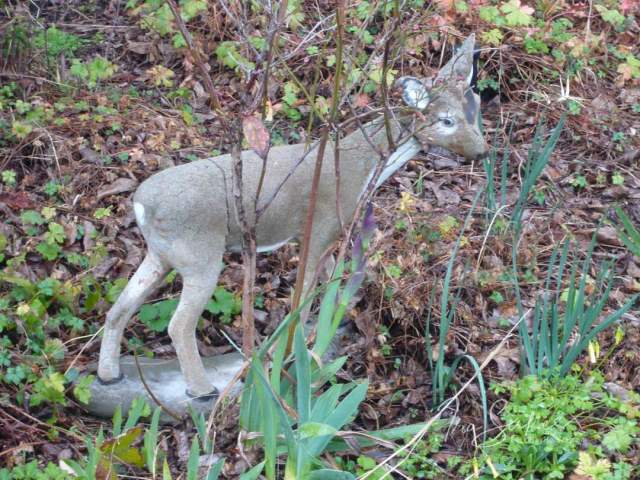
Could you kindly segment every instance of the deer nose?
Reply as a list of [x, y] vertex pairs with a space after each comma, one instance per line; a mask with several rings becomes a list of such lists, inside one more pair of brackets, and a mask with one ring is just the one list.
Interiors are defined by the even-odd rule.
[[487, 149], [477, 155], [476, 154], [475, 160], [482, 160], [488, 157], [489, 155], [489, 150]]
[[482, 143], [482, 147], [480, 151], [476, 156], [476, 160], [481, 160], [489, 156], [490, 150], [489, 144], [483, 139], [481, 135], [480, 136]]

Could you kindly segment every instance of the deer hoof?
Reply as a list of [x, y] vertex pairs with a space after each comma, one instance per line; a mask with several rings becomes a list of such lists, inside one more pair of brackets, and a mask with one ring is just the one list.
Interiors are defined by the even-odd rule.
[[203, 402], [212, 400], [218, 397], [219, 396], [219, 392], [215, 387], [212, 391], [206, 394], [201, 395], [197, 395], [193, 394], [187, 389], [186, 391], [186, 395], [190, 398], [197, 401], [203, 401]]
[[121, 372], [119, 376], [115, 378], [108, 380], [104, 380], [98, 375], [96, 375], [97, 381], [100, 385], [104, 385], [104, 386], [117, 384], [118, 383], [124, 379], [124, 374]]

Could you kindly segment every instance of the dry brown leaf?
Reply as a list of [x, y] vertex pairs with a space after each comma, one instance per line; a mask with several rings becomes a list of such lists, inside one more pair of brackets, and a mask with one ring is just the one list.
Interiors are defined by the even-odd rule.
[[129, 178], [122, 177], [117, 179], [113, 182], [105, 187], [100, 189], [96, 197], [96, 201], [98, 201], [105, 197], [112, 195], [115, 195], [133, 190], [139, 184], [136, 180]]
[[252, 150], [263, 159], [265, 159], [268, 153], [270, 144], [270, 135], [263, 123], [262, 120], [255, 116], [245, 116], [242, 122], [244, 136]]
[[31, 208], [35, 208], [36, 204], [31, 198], [29, 194], [23, 191], [17, 192], [4, 192], [0, 193], [0, 204], [5, 204], [10, 208], [16, 210], [26, 209]]

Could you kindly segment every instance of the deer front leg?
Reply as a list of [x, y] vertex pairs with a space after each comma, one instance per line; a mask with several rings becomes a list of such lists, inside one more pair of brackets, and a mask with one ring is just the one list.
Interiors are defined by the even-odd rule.
[[98, 379], [104, 383], [117, 381], [120, 376], [120, 367], [119, 363], [120, 351], [120, 345], [125, 327], [133, 315], [140, 307], [148, 296], [159, 286], [168, 271], [168, 267], [154, 254], [149, 252], [112, 307], [107, 314], [100, 351], [98, 370]]
[[168, 332], [176, 351], [181, 370], [187, 385], [187, 394], [194, 397], [214, 394], [216, 390], [208, 378], [201, 358], [198, 351], [196, 340], [196, 326], [206, 304], [209, 300], [216, 285], [220, 268], [219, 262], [215, 262], [210, 267], [211, 271], [207, 275], [191, 276], [183, 276], [183, 288], [178, 306], [169, 324]]

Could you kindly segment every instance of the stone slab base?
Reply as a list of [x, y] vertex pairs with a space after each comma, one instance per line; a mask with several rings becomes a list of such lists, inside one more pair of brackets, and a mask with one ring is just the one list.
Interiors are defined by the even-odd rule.
[[[146, 384], [160, 402], [180, 416], [188, 415], [189, 407], [206, 415], [211, 411], [218, 397], [217, 395], [208, 397], [194, 398], [187, 395], [185, 382], [176, 359], [152, 359], [137, 357]], [[148, 393], [140, 378], [134, 358], [130, 356], [125, 356], [120, 359], [122, 379], [114, 383], [102, 384], [96, 379], [91, 386], [91, 401], [87, 408], [95, 416], [111, 419], [117, 407], [121, 407], [122, 413], [125, 418], [133, 400], [138, 397], [143, 397], [154, 409], [157, 405]], [[230, 353], [203, 359], [208, 375], [218, 392], [223, 391], [242, 367], [243, 359], [240, 353]], [[231, 391], [232, 395], [238, 395], [243, 385], [238, 381]], [[167, 423], [175, 421], [172, 417], [163, 412], [160, 422]]]

